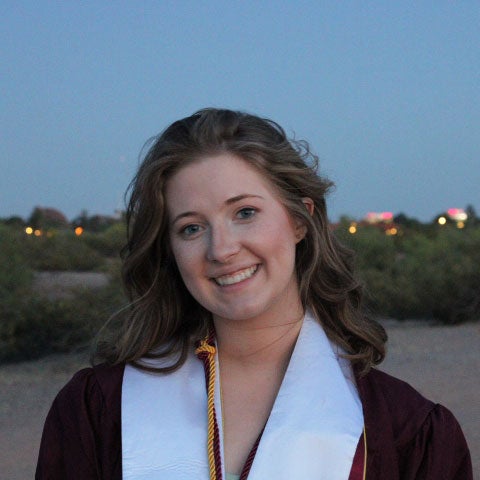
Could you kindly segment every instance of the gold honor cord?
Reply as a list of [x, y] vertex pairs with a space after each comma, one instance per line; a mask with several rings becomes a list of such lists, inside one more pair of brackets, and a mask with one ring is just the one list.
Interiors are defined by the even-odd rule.
[[[210, 475], [210, 480], [222, 480], [222, 468], [220, 442], [220, 434], [216, 416], [214, 401], [215, 390], [216, 370], [215, 356], [216, 350], [213, 338], [215, 336], [212, 334], [204, 340], [200, 342], [196, 350], [197, 357], [203, 361], [205, 372], [207, 391], [208, 425], [208, 430], [207, 447]], [[247, 458], [240, 476], [240, 480], [246, 480], [250, 471], [263, 431], [262, 429]]]
[[210, 475], [210, 480], [220, 480], [221, 476], [217, 477], [215, 453], [215, 422], [216, 424], [214, 400], [215, 390], [215, 379], [216, 373], [215, 356], [216, 350], [215, 346], [210, 345], [207, 340], [202, 340], [195, 353], [200, 357], [205, 356], [208, 363], [207, 386], [207, 400], [208, 422], [208, 433], [207, 446]]

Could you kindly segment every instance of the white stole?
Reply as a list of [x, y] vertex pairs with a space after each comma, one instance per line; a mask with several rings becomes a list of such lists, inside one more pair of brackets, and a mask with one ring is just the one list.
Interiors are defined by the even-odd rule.
[[[356, 448], [363, 429], [363, 414], [349, 363], [338, 357], [320, 325], [307, 313], [283, 381], [261, 439], [249, 476], [249, 480], [281, 479], [323, 480], [348, 480]], [[129, 366], [125, 368], [122, 390], [122, 454], [123, 476], [124, 480], [209, 480], [209, 471], [207, 453], [207, 401], [203, 363], [192, 353], [178, 371], [168, 374], [150, 374]], [[222, 431], [221, 418], [220, 385], [217, 380], [215, 404], [220, 431]]]

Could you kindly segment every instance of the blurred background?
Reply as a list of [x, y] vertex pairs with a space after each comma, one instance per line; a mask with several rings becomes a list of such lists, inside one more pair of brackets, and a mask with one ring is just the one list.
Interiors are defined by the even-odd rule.
[[[415, 358], [423, 365], [436, 357], [438, 369], [448, 373], [448, 365], [478, 371], [478, 355], [469, 346], [478, 344], [480, 309], [480, 141], [480, 6], [478, 2], [270, 1], [163, 1], [69, 2], [0, 1], [0, 87], [2, 94], [0, 114], [0, 363], [0, 378], [5, 402], [0, 410], [0, 427], [18, 439], [17, 455], [31, 455], [23, 474], [12, 449], [0, 442], [11, 472], [20, 471], [18, 478], [30, 477], [43, 416], [57, 389], [79, 364], [85, 363], [85, 352], [95, 332], [111, 314], [126, 304], [119, 278], [119, 252], [125, 241], [124, 193], [135, 172], [146, 141], [174, 121], [207, 106], [245, 110], [278, 121], [292, 138], [307, 140], [320, 160], [320, 172], [337, 183], [329, 199], [330, 220], [337, 236], [357, 253], [358, 276], [366, 284], [366, 307], [388, 325], [395, 322], [392, 347], [394, 373], [420, 371]], [[452, 404], [456, 408], [477, 403], [478, 379], [456, 374], [462, 394]], [[460, 415], [480, 453], [478, 406]], [[40, 405], [25, 404], [18, 397], [27, 387], [43, 398]], [[436, 387], [426, 388], [425, 394], [440, 396], [450, 387], [435, 377]], [[449, 339], [440, 349], [430, 348], [435, 330], [436, 340]], [[47, 388], [43, 370], [57, 380]], [[425, 342], [417, 344], [413, 341], [421, 331]], [[70, 351], [69, 357], [44, 357]], [[39, 420], [32, 428], [30, 410]], [[437, 325], [422, 331], [425, 322]]]

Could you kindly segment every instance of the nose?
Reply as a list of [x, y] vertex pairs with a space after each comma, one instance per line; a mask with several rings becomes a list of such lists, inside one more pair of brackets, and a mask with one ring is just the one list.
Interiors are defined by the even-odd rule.
[[224, 225], [224, 226], [211, 227], [210, 231], [209, 242], [207, 253], [207, 258], [209, 261], [221, 263], [226, 263], [238, 253], [240, 249], [240, 244], [239, 240], [229, 226]]

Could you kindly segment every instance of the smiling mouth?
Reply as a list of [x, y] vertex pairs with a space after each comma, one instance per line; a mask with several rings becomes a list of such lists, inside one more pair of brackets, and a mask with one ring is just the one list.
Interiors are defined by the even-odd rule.
[[235, 284], [245, 280], [253, 276], [258, 269], [258, 265], [252, 266], [234, 273], [235, 274], [221, 276], [213, 279], [217, 284], [221, 286], [226, 286]]

